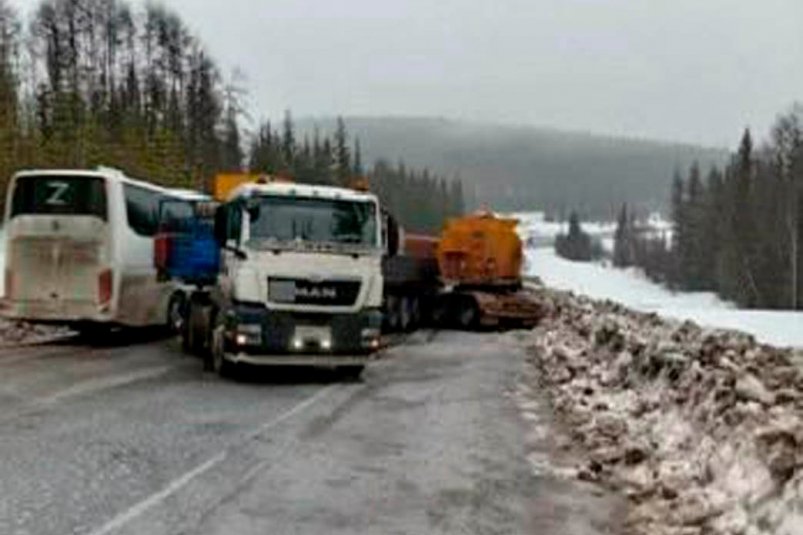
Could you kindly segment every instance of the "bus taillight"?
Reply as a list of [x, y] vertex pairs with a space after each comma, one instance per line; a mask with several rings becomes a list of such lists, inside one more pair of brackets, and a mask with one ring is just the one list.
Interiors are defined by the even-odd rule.
[[101, 304], [105, 304], [111, 301], [112, 293], [112, 286], [113, 274], [112, 270], [108, 269], [101, 272], [98, 279], [99, 288], [99, 301]]

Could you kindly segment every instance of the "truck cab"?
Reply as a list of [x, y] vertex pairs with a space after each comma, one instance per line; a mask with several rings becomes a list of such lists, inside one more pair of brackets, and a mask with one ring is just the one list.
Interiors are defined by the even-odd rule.
[[[215, 237], [221, 250], [221, 261], [216, 283], [208, 291], [208, 315], [200, 322], [208, 325], [209, 366], [222, 374], [238, 363], [257, 365], [319, 365], [348, 368], [358, 373], [379, 347], [383, 282], [381, 266], [383, 246], [379, 200], [374, 195], [341, 188], [272, 182], [243, 184], [232, 190], [215, 215]], [[199, 322], [190, 319], [189, 332]]]

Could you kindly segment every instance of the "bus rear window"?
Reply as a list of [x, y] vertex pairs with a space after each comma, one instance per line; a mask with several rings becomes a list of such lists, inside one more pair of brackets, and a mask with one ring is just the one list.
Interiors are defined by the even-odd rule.
[[101, 177], [81, 176], [65, 176], [43, 175], [41, 176], [22, 176], [17, 179], [13, 194], [11, 217], [22, 215], [80, 215], [95, 216], [107, 221], [107, 203], [105, 183]]

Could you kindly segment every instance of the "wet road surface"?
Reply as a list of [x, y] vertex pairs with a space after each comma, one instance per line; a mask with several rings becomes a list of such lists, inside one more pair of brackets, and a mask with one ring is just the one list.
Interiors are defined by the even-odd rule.
[[433, 333], [415, 335], [368, 367], [361, 382], [347, 381], [327, 371], [247, 370], [234, 382], [203, 373], [198, 360], [181, 355], [176, 342], [135, 336], [132, 344], [88, 346], [77, 342], [0, 351], [0, 534], [137, 534], [452, 533], [583, 535], [608, 532], [614, 506], [589, 488], [539, 472], [529, 460], [543, 445], [528, 439], [531, 423], [524, 420], [513, 397], [525, 366], [523, 352], [503, 336], [493, 334]]

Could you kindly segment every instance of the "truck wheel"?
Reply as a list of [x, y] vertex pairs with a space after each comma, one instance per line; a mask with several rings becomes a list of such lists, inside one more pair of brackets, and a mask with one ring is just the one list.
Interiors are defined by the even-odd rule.
[[428, 320], [431, 327], [441, 329], [449, 326], [449, 317], [448, 304], [443, 296], [433, 300], [430, 311]]
[[390, 332], [394, 332], [398, 331], [400, 322], [399, 313], [399, 299], [395, 296], [391, 296], [386, 297], [385, 308], [385, 323], [387, 328]]
[[410, 330], [412, 325], [412, 309], [411, 300], [407, 297], [402, 297], [399, 301], [399, 327], [402, 332], [406, 332]]
[[225, 358], [225, 332], [224, 315], [219, 311], [215, 316], [213, 326], [211, 333], [210, 350], [211, 367], [213, 371], [223, 378], [230, 378], [233, 374], [234, 368], [234, 364], [229, 361]]
[[171, 297], [169, 301], [166, 318], [168, 332], [173, 335], [182, 333], [184, 324], [186, 323], [187, 305], [186, 298], [183, 292], [175, 292]]
[[411, 322], [411, 329], [418, 329], [422, 322], [421, 313], [421, 307], [420, 300], [416, 297], [410, 298]]
[[183, 345], [191, 354], [205, 358], [208, 353], [208, 347], [209, 337], [208, 333], [209, 325], [209, 321], [210, 305], [200, 299], [192, 299], [189, 304], [186, 323], [184, 330]]

